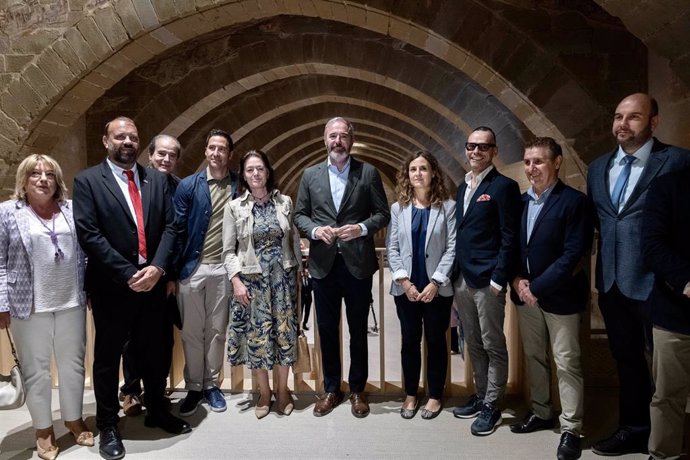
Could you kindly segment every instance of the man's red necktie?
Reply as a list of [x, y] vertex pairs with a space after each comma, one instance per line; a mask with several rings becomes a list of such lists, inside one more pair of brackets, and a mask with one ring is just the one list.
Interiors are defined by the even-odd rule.
[[147, 259], [146, 241], [143, 214], [143, 209], [141, 199], [138, 188], [134, 179], [134, 173], [130, 170], [125, 170], [124, 172], [128, 179], [128, 191], [135, 211], [138, 233], [138, 240], [139, 254], [145, 259]]

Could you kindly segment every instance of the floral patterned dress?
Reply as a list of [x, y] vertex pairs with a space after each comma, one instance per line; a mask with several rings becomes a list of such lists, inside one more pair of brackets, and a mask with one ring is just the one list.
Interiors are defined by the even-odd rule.
[[263, 205], [255, 204], [252, 211], [254, 219], [253, 238], [255, 251], [262, 269], [262, 274], [239, 274], [240, 278], [248, 290], [251, 301], [249, 306], [245, 306], [233, 298], [230, 305], [230, 319], [228, 333], [228, 360], [232, 366], [246, 365], [251, 369], [272, 369], [274, 365], [289, 366], [293, 364], [296, 358], [297, 327], [296, 306], [296, 269], [285, 270], [283, 266], [282, 244], [283, 232], [279, 225], [274, 204], [270, 200]]

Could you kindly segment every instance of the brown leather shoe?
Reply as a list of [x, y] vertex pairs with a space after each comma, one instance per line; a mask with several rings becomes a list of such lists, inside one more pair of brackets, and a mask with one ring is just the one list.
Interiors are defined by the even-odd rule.
[[354, 416], [358, 418], [363, 418], [370, 414], [370, 410], [369, 405], [364, 394], [362, 393], [352, 393], [349, 398], [352, 405], [351, 411]]
[[313, 412], [314, 416], [320, 417], [328, 414], [337, 406], [342, 402], [343, 398], [343, 394], [340, 392], [332, 393], [334, 392], [328, 392], [317, 402], [314, 408]]
[[125, 395], [123, 403], [123, 411], [126, 416], [139, 416], [142, 412], [142, 404], [137, 395]]

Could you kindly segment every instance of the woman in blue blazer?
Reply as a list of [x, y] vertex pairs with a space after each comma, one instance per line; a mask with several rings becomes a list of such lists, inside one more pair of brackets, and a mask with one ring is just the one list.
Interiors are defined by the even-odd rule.
[[433, 419], [441, 412], [448, 357], [446, 341], [446, 334], [449, 324], [453, 290], [450, 278], [454, 257], [456, 232], [455, 227], [455, 201], [451, 200], [437, 160], [428, 152], [418, 152], [405, 163], [397, 175], [397, 201], [391, 206], [391, 220], [388, 231], [387, 254], [392, 277], [390, 293], [394, 296], [397, 312], [401, 325], [402, 345], [401, 354], [406, 398], [401, 409], [401, 417], [408, 419], [415, 416], [417, 405], [417, 394], [421, 368], [421, 339], [423, 330], [427, 345], [427, 362], [428, 400], [422, 411], [422, 419]]

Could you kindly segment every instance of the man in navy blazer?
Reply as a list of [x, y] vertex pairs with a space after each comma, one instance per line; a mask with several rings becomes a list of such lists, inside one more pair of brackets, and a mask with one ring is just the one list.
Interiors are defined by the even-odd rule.
[[579, 335], [583, 312], [586, 308], [590, 290], [585, 270], [593, 238], [593, 222], [586, 195], [562, 183], [557, 176], [563, 159], [561, 146], [551, 137], [537, 138], [526, 145], [524, 156], [525, 174], [532, 185], [523, 196], [524, 204], [519, 237], [520, 251], [518, 276], [512, 282], [511, 298], [517, 307], [521, 335], [528, 368], [532, 409], [523, 420], [510, 426], [513, 433], [526, 433], [555, 427], [555, 423], [550, 391], [551, 383], [551, 355], [556, 363], [562, 413], [559, 418], [562, 437], [556, 453], [559, 460], [575, 460], [581, 456], [581, 441], [584, 388]]
[[310, 239], [309, 268], [312, 277], [315, 306], [322, 352], [322, 361], [326, 394], [315, 405], [314, 416], [323, 416], [331, 412], [343, 399], [340, 388], [342, 371], [339, 332], [342, 304], [344, 298], [350, 334], [350, 355], [351, 361], [348, 382], [350, 389], [351, 412], [357, 418], [369, 415], [369, 406], [364, 394], [368, 373], [367, 324], [372, 285], [372, 277], [378, 268], [373, 235], [388, 224], [391, 216], [379, 173], [373, 166], [360, 162], [350, 156], [354, 135], [352, 124], [343, 118], [337, 117], [327, 121], [324, 132], [324, 142], [328, 152], [327, 160], [306, 169], [301, 179], [295, 211], [295, 225]]
[[642, 225], [644, 204], [649, 186], [654, 178], [690, 165], [689, 151], [658, 142], [652, 135], [659, 121], [657, 102], [646, 94], [636, 93], [624, 98], [616, 108], [612, 128], [612, 132], [618, 144], [618, 148], [591, 163], [588, 174], [588, 193], [596, 211], [596, 225], [599, 231], [596, 274], [596, 287], [599, 293], [599, 304], [606, 326], [611, 352], [617, 364], [620, 385], [619, 404], [619, 427], [610, 437], [594, 444], [592, 450], [599, 455], [619, 455], [638, 452], [646, 452], [650, 426], [649, 409], [652, 393], [652, 385], [645, 352], [651, 345], [651, 328], [646, 303], [653, 287], [654, 275], [642, 261], [640, 232]]
[[687, 236], [690, 225], [690, 207], [687, 200], [690, 195], [690, 167], [653, 180], [645, 205], [642, 232], [642, 248], [645, 262], [655, 275], [655, 284], [649, 301], [653, 331], [653, 370], [655, 390], [650, 406], [651, 432], [648, 446], [650, 457], [655, 459], [680, 457], [683, 445], [685, 412], [687, 400], [690, 395], [690, 241]]
[[146, 391], [147, 413], [144, 424], [150, 427], [160, 427], [173, 434], [191, 432], [189, 425], [168, 412], [164, 397], [171, 350], [167, 340], [170, 324], [166, 319], [164, 273], [170, 266], [175, 239], [174, 216], [170, 191], [164, 174], [136, 163], [139, 147], [138, 131], [132, 119], [119, 117], [107, 123], [103, 140], [108, 156], [103, 162], [80, 173], [74, 180], [74, 214], [78, 240], [88, 258], [85, 289], [90, 296], [96, 332], [93, 369], [94, 389], [97, 407], [96, 423], [100, 433], [99, 452], [104, 459], [118, 459], [124, 457], [125, 451], [117, 426], [119, 409], [118, 390], [120, 360], [125, 342], [129, 340], [137, 358]]
[[492, 164], [498, 152], [495, 133], [489, 127], [478, 127], [469, 135], [465, 152], [471, 168], [457, 192], [457, 228], [454, 289], [456, 302], [464, 329], [473, 370], [476, 392], [464, 406], [456, 407], [453, 412], [456, 418], [473, 418], [479, 416], [472, 424], [471, 431], [473, 435], [487, 435], [493, 433], [502, 420], [498, 405], [504, 393], [508, 374], [508, 356], [503, 328], [504, 323], [506, 290], [513, 277], [521, 206], [519, 188], [516, 182], [500, 174]]

